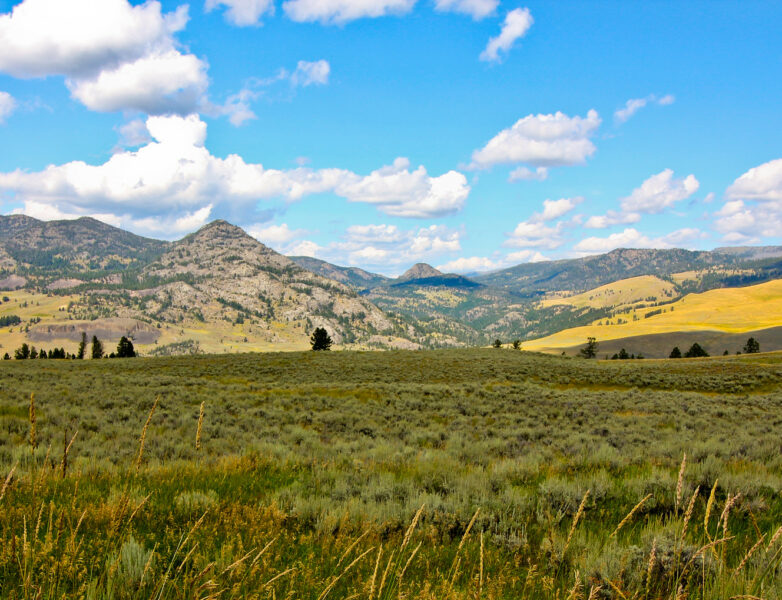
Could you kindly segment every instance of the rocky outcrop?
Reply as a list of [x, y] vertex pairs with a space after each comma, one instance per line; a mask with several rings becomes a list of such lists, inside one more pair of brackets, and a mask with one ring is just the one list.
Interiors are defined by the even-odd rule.
[[96, 335], [100, 340], [119, 340], [123, 335], [140, 344], [147, 344], [154, 343], [160, 336], [160, 331], [151, 325], [140, 320], [128, 318], [106, 318], [89, 321], [70, 321], [62, 323], [35, 324], [30, 330], [28, 336], [30, 340], [38, 342], [60, 340], [80, 341], [84, 331], [89, 339]]

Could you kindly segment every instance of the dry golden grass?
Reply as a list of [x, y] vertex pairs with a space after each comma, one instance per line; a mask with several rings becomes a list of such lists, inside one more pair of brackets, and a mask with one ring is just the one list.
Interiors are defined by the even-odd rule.
[[523, 347], [527, 350], [551, 351], [583, 344], [589, 336], [601, 341], [643, 335], [690, 331], [719, 331], [727, 333], [739, 333], [782, 325], [782, 280], [775, 280], [757, 285], [740, 288], [728, 288], [711, 290], [700, 294], [690, 294], [674, 303], [661, 307], [665, 312], [647, 318], [643, 315], [652, 308], [622, 313], [611, 319], [614, 324], [619, 317], [627, 322], [622, 324], [600, 325], [595, 324], [565, 330], [546, 337], [524, 342]]
[[556, 293], [541, 302], [541, 306], [546, 307], [558, 305], [568, 305], [580, 308], [597, 308], [622, 307], [639, 303], [650, 297], [656, 297], [658, 301], [665, 301], [678, 295], [675, 285], [657, 277], [649, 275], [625, 279], [598, 287], [579, 294], [571, 295]]

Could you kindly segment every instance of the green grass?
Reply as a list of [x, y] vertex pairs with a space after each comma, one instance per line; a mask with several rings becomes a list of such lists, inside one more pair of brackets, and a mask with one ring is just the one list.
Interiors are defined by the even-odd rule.
[[[0, 596], [7, 598], [313, 598], [370, 598], [376, 562], [375, 597], [386, 564], [389, 570], [382, 597], [435, 598], [588, 598], [633, 598], [726, 598], [747, 593], [768, 600], [782, 597], [778, 541], [766, 547], [782, 519], [782, 357], [774, 355], [707, 360], [598, 362], [487, 349], [416, 352], [255, 354], [96, 361], [7, 361], [0, 363], [0, 470], [17, 469], [0, 504]], [[35, 392], [37, 450], [30, 454], [29, 402]], [[146, 433], [140, 469], [134, 469], [142, 427], [159, 396]], [[615, 537], [609, 535], [637, 502], [652, 494]], [[200, 452], [194, 449], [200, 403], [206, 406]], [[62, 478], [63, 439], [78, 430]], [[761, 532], [764, 541], [737, 573], [742, 560]], [[688, 459], [677, 503], [677, 478], [683, 453]], [[683, 536], [685, 506], [694, 496], [693, 515]], [[703, 522], [712, 487], [716, 495], [707, 528]], [[421, 505], [420, 519], [404, 545], [405, 533]], [[736, 493], [742, 493], [722, 522], [723, 507]], [[568, 544], [572, 524], [587, 490], [587, 500]], [[727, 537], [731, 539], [698, 553], [705, 544]]]

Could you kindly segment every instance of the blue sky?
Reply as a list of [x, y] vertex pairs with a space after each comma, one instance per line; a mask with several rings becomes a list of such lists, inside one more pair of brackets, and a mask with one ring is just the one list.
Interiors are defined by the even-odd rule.
[[45, 220], [90, 215], [144, 235], [174, 240], [216, 218], [227, 218], [280, 252], [305, 254], [395, 275], [419, 260], [459, 272], [493, 269], [528, 261], [580, 256], [623, 247], [713, 248], [722, 245], [782, 243], [782, 48], [779, 34], [782, 6], [779, 2], [504, 2], [480, 0], [202, 0], [190, 3], [113, 0], [0, 0], [0, 199], [3, 213], [22, 212]]

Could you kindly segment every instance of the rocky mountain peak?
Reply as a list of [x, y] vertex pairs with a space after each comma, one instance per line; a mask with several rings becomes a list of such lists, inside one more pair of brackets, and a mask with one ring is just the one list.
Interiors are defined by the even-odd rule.
[[407, 270], [403, 275], [399, 277], [400, 282], [413, 279], [421, 279], [435, 277], [440, 277], [444, 274], [427, 263], [417, 263]]
[[186, 237], [191, 237], [195, 239], [233, 238], [247, 238], [252, 239], [244, 230], [222, 219], [217, 219], [203, 226], [196, 232]]
[[259, 269], [271, 268], [278, 269], [300, 269], [291, 261], [249, 235], [242, 229], [223, 220], [216, 220], [205, 225], [196, 232], [173, 244], [167, 253], [161, 257], [157, 263], [150, 265], [148, 271], [159, 276], [170, 276], [185, 273], [201, 276], [211, 276], [219, 272], [245, 277]]

